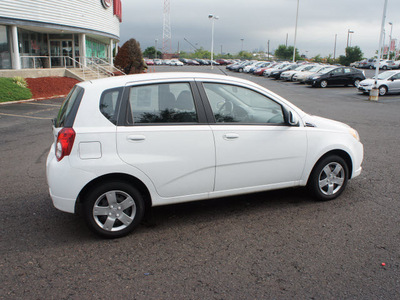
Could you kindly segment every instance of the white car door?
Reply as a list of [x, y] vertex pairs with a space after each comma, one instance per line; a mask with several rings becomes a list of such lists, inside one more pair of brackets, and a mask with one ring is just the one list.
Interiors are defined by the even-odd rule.
[[398, 73], [394, 75], [391, 77], [392, 82], [391, 80], [389, 90], [391, 92], [400, 92], [400, 73]]
[[211, 126], [214, 134], [216, 147], [216, 169], [215, 192], [239, 189], [262, 190], [274, 187], [287, 187], [297, 185], [303, 171], [306, 157], [307, 139], [305, 127], [291, 126], [284, 124], [282, 106], [268, 97], [252, 90], [242, 87], [216, 83], [204, 83], [203, 85], [217, 123]]
[[125, 104], [127, 119], [125, 126], [117, 126], [117, 142], [118, 154], [122, 160], [146, 174], [153, 183], [159, 195], [166, 198], [171, 197], [206, 194], [213, 190], [215, 173], [215, 150], [213, 134], [207, 122], [201, 122], [201, 112], [195, 103], [190, 83], [185, 82], [139, 85], [127, 87]]

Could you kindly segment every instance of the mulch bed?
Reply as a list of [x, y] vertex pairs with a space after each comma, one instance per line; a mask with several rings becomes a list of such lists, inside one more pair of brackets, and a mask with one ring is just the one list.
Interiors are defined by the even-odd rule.
[[39, 78], [26, 78], [26, 80], [28, 87], [31, 91], [34, 98], [41, 98], [50, 97], [54, 96], [67, 95], [73, 86], [80, 81], [72, 78], [66, 77], [43, 77]]

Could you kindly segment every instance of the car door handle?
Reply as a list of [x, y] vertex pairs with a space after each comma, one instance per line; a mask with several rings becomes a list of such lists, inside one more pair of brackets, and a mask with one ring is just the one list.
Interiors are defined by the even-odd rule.
[[224, 134], [223, 137], [223, 138], [227, 140], [231, 140], [238, 139], [239, 137], [239, 135], [235, 133], [226, 133], [228, 134]]
[[136, 142], [141, 141], [143, 141], [147, 138], [143, 135], [130, 135], [126, 138], [130, 141]]

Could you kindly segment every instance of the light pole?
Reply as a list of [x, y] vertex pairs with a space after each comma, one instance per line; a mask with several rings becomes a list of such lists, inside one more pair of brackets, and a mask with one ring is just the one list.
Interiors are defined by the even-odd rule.
[[295, 62], [295, 58], [296, 46], [297, 30], [298, 16], [299, 4], [299, 0], [297, 0], [297, 4], [296, 19], [295, 30], [294, 43], [293, 58], [293, 62]]
[[155, 59], [157, 59], [157, 45], [158, 39], [155, 39]]
[[214, 20], [218, 20], [220, 18], [217, 16], [212, 15], [214, 14], [210, 14], [209, 13], [208, 18], [211, 19], [212, 23], [212, 30], [211, 47], [211, 69], [213, 69], [213, 56], [214, 40]]
[[383, 12], [381, 28], [379, 42], [378, 53], [378, 57], [375, 72], [375, 80], [374, 85], [370, 92], [370, 95], [369, 100], [378, 101], [379, 94], [378, 85], [377, 79], [379, 74], [379, 58], [381, 54], [382, 50], [382, 44], [384, 32], [384, 26], [386, 17], [387, 5], [388, 0], [385, 0]]
[[347, 44], [346, 48], [350, 47], [349, 46], [349, 36], [352, 32], [353, 33], [355, 32], [353, 31], [349, 29], [348, 29]]
[[337, 34], [335, 34], [334, 50], [333, 59], [334, 60], [335, 60], [336, 52], [336, 48], [337, 38]]
[[389, 22], [389, 24], [391, 27], [391, 29], [389, 37], [389, 43], [388, 56], [388, 60], [390, 60], [390, 55], [391, 47], [392, 37], [393, 23], [391, 22]]

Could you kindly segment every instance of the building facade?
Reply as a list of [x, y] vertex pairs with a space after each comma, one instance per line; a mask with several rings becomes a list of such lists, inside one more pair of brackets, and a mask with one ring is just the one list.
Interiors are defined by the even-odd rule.
[[86, 63], [86, 59], [95, 58], [112, 64], [113, 52], [116, 51], [119, 40], [122, 9], [120, 0], [0, 0], [0, 69], [50, 68], [72, 66]]

